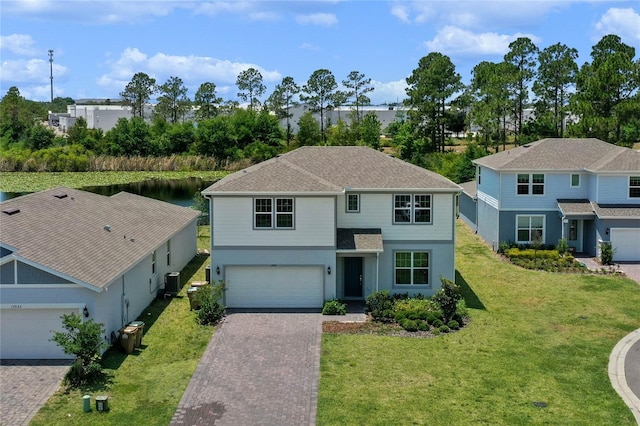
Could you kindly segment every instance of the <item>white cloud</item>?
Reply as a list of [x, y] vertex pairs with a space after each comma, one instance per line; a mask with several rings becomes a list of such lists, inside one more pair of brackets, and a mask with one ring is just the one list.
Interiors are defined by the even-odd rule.
[[[49, 82], [51, 73], [50, 65], [48, 60], [36, 59], [30, 59], [28, 60], [6, 60], [2, 62], [2, 82], [9, 86], [19, 83], [32, 83], [36, 84]], [[53, 63], [53, 70], [54, 82], [60, 78], [64, 78], [68, 71], [66, 67]]]
[[631, 8], [624, 9], [616, 8], [611, 8], [603, 15], [596, 25], [596, 29], [599, 34], [598, 39], [607, 34], [615, 34], [619, 36], [623, 39], [629, 39], [630, 42], [640, 42], [640, 14]]
[[281, 73], [277, 71], [267, 70], [255, 64], [229, 61], [208, 57], [191, 55], [187, 56], [171, 55], [160, 52], [150, 56], [136, 48], [126, 48], [118, 59], [109, 63], [111, 70], [97, 79], [97, 84], [110, 90], [120, 92], [137, 72], [143, 72], [156, 79], [157, 84], [163, 84], [172, 76], [179, 77], [187, 87], [197, 87], [201, 84], [208, 81], [215, 83], [218, 92], [222, 93], [225, 85], [234, 86], [239, 73], [249, 68], [256, 68], [261, 74], [265, 83], [281, 81], [282, 77]]
[[408, 23], [410, 22], [409, 15], [409, 13], [406, 6], [402, 5], [394, 5], [391, 9], [391, 14], [403, 22]]
[[319, 51], [320, 49], [320, 48], [312, 44], [307, 42], [303, 42], [300, 46], [300, 49], [310, 51]]
[[254, 3], [246, 1], [216, 1], [214, 2], [200, 2], [196, 8], [194, 13], [211, 16], [215, 16], [222, 13], [244, 13], [253, 9]]
[[473, 56], [484, 55], [503, 55], [509, 51], [509, 44], [518, 38], [523, 37], [528, 37], [535, 43], [539, 42], [538, 37], [528, 34], [500, 34], [492, 32], [480, 33], [475, 33], [452, 26], [446, 26], [438, 31], [433, 39], [424, 43], [427, 49], [432, 52], [446, 52], [447, 56], [462, 55], [469, 55]]
[[334, 14], [324, 13], [314, 13], [316, 14], [300, 15], [296, 15], [296, 22], [303, 25], [310, 24], [308, 25], [313, 25], [330, 26], [335, 25], [339, 22], [337, 18]]
[[22, 34], [13, 34], [6, 36], [0, 36], [0, 50], [5, 50], [18, 55], [27, 56], [32, 56], [43, 52], [39, 52], [34, 41], [30, 35]]
[[368, 94], [373, 105], [378, 105], [388, 103], [402, 102], [406, 97], [406, 86], [407, 88], [406, 80], [401, 80], [386, 82], [381, 82], [373, 80], [371, 81], [371, 85], [375, 89]]

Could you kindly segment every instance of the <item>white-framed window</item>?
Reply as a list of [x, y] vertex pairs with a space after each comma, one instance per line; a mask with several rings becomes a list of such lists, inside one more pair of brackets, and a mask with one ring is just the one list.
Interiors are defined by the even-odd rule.
[[531, 244], [537, 241], [544, 244], [544, 229], [545, 215], [534, 215], [530, 216], [522, 215], [516, 215], [516, 237], [517, 243]]
[[254, 227], [257, 229], [293, 229], [294, 225], [294, 205], [293, 198], [256, 198], [254, 201]]
[[399, 286], [412, 285], [430, 285], [429, 272], [429, 252], [423, 251], [396, 251], [394, 257], [394, 284]]
[[171, 266], [171, 240], [168, 240], [167, 243], [167, 257], [166, 255], [167, 266]]
[[152, 253], [152, 270], [152, 274], [155, 274], [156, 270], [156, 256], [157, 254], [155, 250]]
[[640, 176], [630, 176], [629, 179], [629, 198], [640, 198]]
[[571, 187], [580, 187], [580, 174], [571, 174], [571, 178], [570, 176], [571, 182]]
[[517, 195], [544, 195], [544, 184], [545, 178], [544, 174], [517, 174]]
[[347, 194], [346, 197], [346, 212], [349, 213], [356, 213], [360, 211], [360, 195], [358, 194]]
[[396, 194], [394, 197], [394, 219], [393, 223], [398, 224], [405, 223], [426, 224], [431, 223], [432, 217], [431, 218], [432, 210], [431, 195], [427, 194]]

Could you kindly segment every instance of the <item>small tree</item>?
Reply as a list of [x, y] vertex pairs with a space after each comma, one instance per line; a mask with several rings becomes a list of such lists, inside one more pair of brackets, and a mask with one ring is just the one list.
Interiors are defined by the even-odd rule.
[[569, 246], [567, 240], [568, 239], [563, 238], [558, 240], [558, 245], [557, 243], [556, 250], [557, 250], [559, 255], [563, 257], [566, 255], [569, 250]]
[[443, 320], [446, 325], [454, 316], [456, 312], [458, 302], [462, 297], [460, 287], [450, 280], [444, 277], [441, 277], [441, 281], [442, 285], [440, 290], [431, 299], [438, 304], [443, 314]]
[[611, 265], [613, 262], [613, 257], [615, 253], [615, 250], [610, 242], [602, 242], [601, 245], [601, 249], [600, 258], [602, 265]]
[[64, 353], [75, 357], [70, 369], [65, 377], [65, 382], [73, 387], [77, 387], [95, 383], [105, 377], [100, 362], [100, 356], [101, 352], [106, 346], [102, 336], [104, 335], [104, 325], [90, 320], [83, 322], [81, 316], [73, 313], [61, 317], [63, 324], [64, 332], [54, 332], [54, 336], [50, 340], [54, 342], [63, 349]]

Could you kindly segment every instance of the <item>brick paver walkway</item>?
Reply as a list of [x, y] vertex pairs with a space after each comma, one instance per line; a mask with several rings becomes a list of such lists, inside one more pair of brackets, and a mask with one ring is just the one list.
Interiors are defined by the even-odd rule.
[[0, 365], [0, 425], [13, 426], [27, 425], [40, 408], [60, 386], [61, 382], [69, 367], [70, 361], [55, 360], [51, 361], [35, 360], [1, 360]]
[[[331, 319], [318, 314], [260, 313], [236, 313], [228, 316], [212, 338], [181, 400], [171, 424], [191, 426], [198, 425], [315, 425], [317, 398], [322, 321]], [[361, 320], [361, 315], [348, 316], [339, 320]]]

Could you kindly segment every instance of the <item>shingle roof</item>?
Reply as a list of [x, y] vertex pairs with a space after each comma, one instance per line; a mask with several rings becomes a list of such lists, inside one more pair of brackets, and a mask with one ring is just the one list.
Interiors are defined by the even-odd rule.
[[271, 192], [298, 192], [341, 193], [347, 188], [355, 190], [380, 189], [422, 189], [439, 190], [455, 192], [460, 190], [459, 186], [438, 174], [367, 147], [357, 146], [347, 146], [333, 147], [324, 146], [320, 147], [302, 147], [232, 174], [218, 181], [202, 192], [208, 194]]
[[594, 202], [592, 202], [593, 208], [599, 219], [609, 218], [622, 219], [635, 219], [640, 220], [640, 205], [634, 204], [601, 204]]
[[21, 210], [11, 216], [0, 212], [0, 243], [17, 249], [16, 255], [67, 276], [73, 280], [98, 288], [104, 287], [148, 255], [172, 236], [199, 216], [196, 210], [124, 192], [109, 197], [74, 189], [61, 187], [19, 197], [0, 203], [2, 211], [12, 208]]
[[350, 250], [360, 252], [383, 252], [383, 244], [382, 240], [381, 229], [377, 228], [337, 228], [337, 250]]
[[617, 146], [594, 138], [578, 139], [549, 138], [480, 158], [473, 162], [479, 165], [497, 170], [513, 171], [526, 170], [552, 171], [579, 170], [585, 169], [596, 172], [640, 172], [640, 153], [631, 149]]
[[563, 215], [568, 216], [595, 216], [594, 210], [591, 203], [588, 199], [558, 199], [557, 202], [559, 208]]
[[460, 185], [464, 193], [465, 193], [474, 199], [477, 198], [477, 187], [475, 179], [474, 181], [470, 181], [462, 183]]

